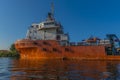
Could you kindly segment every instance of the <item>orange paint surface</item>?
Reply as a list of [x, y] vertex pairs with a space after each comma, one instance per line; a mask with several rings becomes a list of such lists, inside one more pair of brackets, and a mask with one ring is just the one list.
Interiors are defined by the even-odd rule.
[[87, 60], [92, 59], [90, 60], [98, 59], [102, 60], [106, 59], [113, 60], [117, 60], [119, 59], [120, 61], [120, 56], [110, 56], [106, 55], [105, 47], [103, 46], [97, 46], [99, 45], [93, 46], [61, 46], [57, 41], [51, 40], [36, 40], [36, 41], [24, 39], [25, 40], [16, 41], [15, 44], [16, 49], [20, 52], [21, 58], [31, 58], [35, 59], [48, 58], [59, 58], [64, 59], [62, 58], [77, 59], [89, 59]]

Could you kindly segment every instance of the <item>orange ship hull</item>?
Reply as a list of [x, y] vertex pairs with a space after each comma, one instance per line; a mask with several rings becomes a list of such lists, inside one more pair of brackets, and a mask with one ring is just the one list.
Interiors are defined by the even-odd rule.
[[113, 55], [107, 55], [106, 51], [105, 50], [105, 46], [101, 46], [97, 45], [93, 46], [77, 46], [79, 45], [75, 46], [61, 46], [57, 41], [53, 40], [34, 40], [24, 39], [22, 40], [16, 41], [15, 44], [16, 49], [19, 51], [21, 58], [36, 59], [41, 59], [45, 58], [52, 59], [56, 58], [63, 59], [74, 59], [89, 60], [120, 60], [120, 56], [116, 55], [117, 56]]

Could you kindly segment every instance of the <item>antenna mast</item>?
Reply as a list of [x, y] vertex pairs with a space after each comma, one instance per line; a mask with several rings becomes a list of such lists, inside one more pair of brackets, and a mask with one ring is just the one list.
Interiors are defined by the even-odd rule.
[[51, 6], [51, 13], [53, 17], [54, 15], [54, 3], [52, 1]]

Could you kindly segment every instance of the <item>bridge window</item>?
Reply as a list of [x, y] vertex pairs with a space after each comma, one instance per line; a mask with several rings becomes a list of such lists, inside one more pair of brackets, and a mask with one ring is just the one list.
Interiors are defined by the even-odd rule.
[[44, 25], [53, 25], [54, 23], [55, 22], [51, 22], [47, 23], [44, 23]]
[[36, 25], [36, 28], [40, 27], [38, 26], [40, 25]]
[[60, 35], [57, 35], [56, 38], [56, 40], [61, 40], [61, 39]]

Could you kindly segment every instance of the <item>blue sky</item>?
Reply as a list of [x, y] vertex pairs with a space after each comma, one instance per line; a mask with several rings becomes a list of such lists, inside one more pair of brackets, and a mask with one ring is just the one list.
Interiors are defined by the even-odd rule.
[[[89, 37], [92, 35], [92, 36], [96, 36], [101, 38], [105, 38], [105, 35], [110, 33], [115, 34], [119, 37], [120, 37], [120, 0], [54, 0], [55, 10], [55, 16], [56, 20], [62, 24], [66, 33], [69, 33], [71, 42], [72, 41], [80, 41]], [[50, 5], [53, 0], [0, 0], [0, 49], [8, 49], [12, 43], [13, 43], [18, 39], [20, 39], [25, 38], [28, 27], [33, 23], [38, 23], [45, 19], [47, 15], [47, 14], [50, 10]]]

